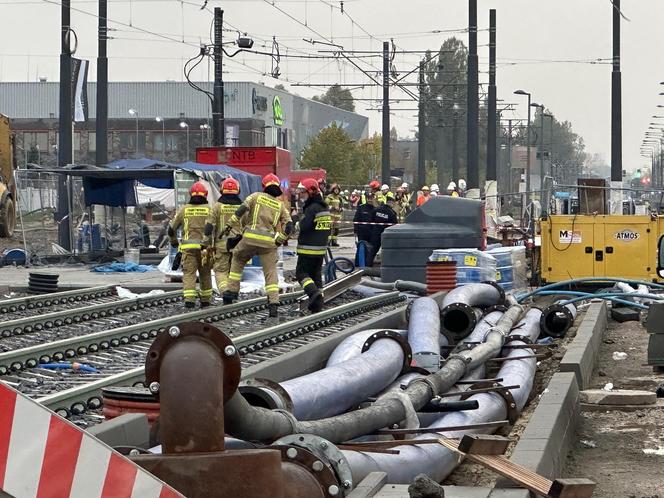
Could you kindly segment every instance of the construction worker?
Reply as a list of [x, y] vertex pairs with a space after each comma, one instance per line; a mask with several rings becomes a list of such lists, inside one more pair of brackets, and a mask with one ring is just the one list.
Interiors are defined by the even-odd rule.
[[418, 207], [422, 205], [426, 202], [431, 198], [430, 194], [430, 190], [428, 186], [424, 185], [421, 190], [422, 194], [418, 196], [417, 201], [416, 203]]
[[337, 183], [331, 185], [331, 193], [326, 197], [325, 201], [329, 207], [332, 218], [332, 228], [329, 240], [329, 245], [335, 247], [339, 247], [338, 240], [339, 229], [340, 227], [343, 209], [343, 200], [340, 194], [340, 189]]
[[226, 290], [223, 295], [224, 304], [229, 304], [238, 299], [242, 274], [247, 261], [258, 254], [262, 266], [265, 279], [265, 290], [268, 296], [269, 317], [278, 317], [279, 291], [277, 269], [278, 256], [277, 248], [287, 240], [293, 229], [293, 223], [285, 205], [279, 198], [282, 194], [279, 178], [273, 174], [268, 174], [262, 180], [263, 192], [253, 193], [245, 199], [232, 216], [224, 231], [229, 233], [242, 227], [242, 234], [228, 239], [228, 249], [234, 248]]
[[372, 221], [375, 224], [370, 226], [371, 230], [371, 237], [372, 253], [369, 264], [366, 266], [372, 266], [374, 260], [380, 249], [382, 241], [382, 235], [385, 229], [398, 222], [397, 215], [394, 209], [395, 196], [392, 192], [388, 192], [385, 196], [385, 202], [375, 210]]
[[385, 204], [387, 195], [390, 191], [389, 187], [386, 183], [380, 187], [380, 192], [377, 196], [377, 206], [378, 208], [381, 204]]
[[371, 255], [373, 251], [371, 244], [371, 227], [370, 223], [372, 222], [375, 209], [374, 200], [374, 194], [370, 192], [367, 195], [363, 194], [361, 203], [358, 206], [354, 216], [353, 224], [357, 248], [355, 259], [355, 265], [359, 267], [362, 266], [370, 266], [366, 263], [371, 259]]
[[398, 187], [396, 191], [394, 209], [397, 214], [398, 219], [399, 223], [403, 222], [406, 216], [410, 211], [410, 201], [403, 187]]
[[239, 196], [240, 192], [240, 186], [238, 181], [230, 177], [222, 181], [220, 185], [221, 195], [211, 211], [205, 227], [205, 235], [208, 239], [208, 245], [215, 250], [214, 268], [216, 284], [220, 295], [226, 290], [232, 257], [232, 249], [228, 249], [228, 241], [229, 237], [234, 239], [241, 234], [241, 226], [237, 227], [229, 233], [224, 232], [225, 227], [229, 224], [231, 218], [242, 202]]
[[435, 197], [439, 195], [440, 195], [440, 188], [437, 183], [436, 185], [435, 183], [431, 185], [430, 192], [431, 197]]
[[457, 192], [460, 198], [461, 197], [465, 197], [466, 185], [466, 181], [463, 179], [459, 179], [458, 184]]
[[303, 214], [297, 225], [299, 229], [297, 252], [298, 256], [295, 273], [298, 281], [309, 298], [308, 309], [313, 313], [321, 311], [323, 306], [322, 281], [322, 267], [328, 241], [333, 225], [333, 218], [327, 204], [323, 200], [318, 184], [313, 178], [303, 179], [298, 188], [300, 199], [304, 200]]
[[[197, 296], [200, 297], [200, 307], [209, 307], [212, 294], [211, 268], [212, 264], [212, 259], [208, 253], [204, 232], [207, 220], [211, 210], [207, 201], [208, 192], [207, 188], [202, 182], [198, 181], [190, 188], [190, 198], [188, 203], [179, 209], [169, 226], [168, 233], [172, 247], [178, 247], [182, 255], [183, 283], [183, 294], [186, 308], [191, 308], [195, 306]], [[178, 243], [177, 230], [182, 226], [182, 240]], [[196, 277], [198, 271], [200, 291], [196, 291]]]
[[447, 189], [447, 194], [453, 197], [459, 197], [459, 195], [457, 191], [457, 187], [456, 182], [452, 181], [448, 184]]
[[404, 196], [409, 205], [410, 204], [412, 199], [412, 193], [410, 192], [409, 185], [408, 183], [404, 182], [401, 186], [400, 188], [403, 189], [404, 195]]

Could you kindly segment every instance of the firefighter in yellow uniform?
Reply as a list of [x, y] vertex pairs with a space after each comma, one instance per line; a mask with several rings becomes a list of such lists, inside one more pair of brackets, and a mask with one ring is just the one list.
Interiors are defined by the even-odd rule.
[[[180, 208], [169, 225], [168, 232], [172, 247], [178, 247], [182, 255], [183, 283], [183, 294], [186, 308], [194, 308], [196, 301], [199, 296], [201, 307], [209, 306], [212, 294], [211, 269], [212, 258], [208, 257], [204, 233], [206, 222], [211, 210], [207, 202], [208, 190], [202, 182], [196, 182], [190, 189], [190, 200], [186, 205]], [[182, 226], [182, 240], [178, 243], [177, 230]], [[196, 290], [197, 272], [199, 277], [200, 291]]]
[[228, 280], [227, 289], [223, 295], [224, 304], [229, 304], [238, 298], [243, 269], [247, 261], [258, 254], [262, 266], [265, 279], [265, 290], [268, 296], [269, 317], [274, 317], [278, 315], [279, 294], [277, 268], [277, 247], [287, 240], [293, 229], [293, 224], [287, 208], [279, 198], [282, 194], [279, 178], [273, 174], [268, 174], [262, 179], [263, 192], [254, 193], [247, 197], [231, 218], [224, 231], [228, 233], [232, 230], [242, 226], [242, 234], [229, 239], [228, 248], [234, 250]]
[[331, 186], [331, 193], [326, 197], [325, 202], [328, 206], [332, 219], [332, 228], [329, 243], [330, 246], [338, 247], [338, 237], [343, 209], [343, 200], [340, 194], [340, 188], [336, 183]]
[[226, 289], [233, 251], [228, 249], [228, 238], [234, 238], [241, 233], [241, 226], [227, 234], [223, 231], [242, 202], [239, 196], [240, 192], [240, 186], [237, 180], [229, 177], [222, 181], [220, 187], [221, 195], [211, 211], [205, 227], [205, 233], [210, 248], [215, 248], [214, 271], [218, 291], [221, 295]]

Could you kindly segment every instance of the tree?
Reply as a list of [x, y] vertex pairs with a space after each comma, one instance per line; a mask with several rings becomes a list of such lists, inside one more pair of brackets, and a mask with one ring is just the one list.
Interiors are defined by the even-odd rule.
[[342, 129], [334, 124], [319, 132], [303, 150], [300, 162], [300, 168], [307, 169], [322, 168], [326, 170], [330, 179], [340, 183], [351, 184], [356, 173], [353, 167], [356, 145]]
[[330, 86], [326, 93], [320, 96], [314, 96], [313, 100], [321, 102], [347, 111], [354, 112], [355, 110], [354, 100], [351, 91], [343, 88], [337, 84]]

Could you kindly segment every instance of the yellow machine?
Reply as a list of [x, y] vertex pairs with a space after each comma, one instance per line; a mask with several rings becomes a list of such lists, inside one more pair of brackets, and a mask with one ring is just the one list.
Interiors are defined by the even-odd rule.
[[542, 280], [549, 283], [575, 278], [592, 277], [617, 277], [664, 282], [664, 218], [656, 215], [553, 215], [541, 221], [541, 272]]
[[9, 120], [6, 116], [0, 114], [0, 237], [12, 237], [15, 225], [15, 212], [16, 188], [14, 176], [14, 171], [15, 165], [13, 147], [13, 140]]

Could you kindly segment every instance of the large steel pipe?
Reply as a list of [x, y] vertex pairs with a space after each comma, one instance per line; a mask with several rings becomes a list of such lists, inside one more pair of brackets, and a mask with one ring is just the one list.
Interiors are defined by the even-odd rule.
[[[410, 483], [416, 475], [423, 473], [439, 482], [448, 476], [459, 463], [459, 456], [440, 445], [407, 445], [395, 447], [399, 454], [364, 453], [353, 451], [342, 451], [351, 466], [354, 482], [359, 482], [372, 471], [387, 472], [388, 483]], [[476, 400], [480, 407], [476, 410], [449, 413], [432, 421], [429, 427], [459, 426], [506, 419], [507, 407], [504, 399], [497, 394], [489, 393], [481, 393], [470, 397], [469, 400]], [[517, 409], [522, 410], [527, 400], [533, 384], [536, 367], [536, 358], [524, 358], [507, 361], [497, 375], [503, 379], [503, 385], [519, 385], [520, 387], [511, 390]], [[534, 341], [539, 333], [540, 310], [532, 309], [515, 330], [515, 334], [528, 336]], [[507, 357], [520, 358], [533, 353], [528, 349], [510, 349]], [[453, 438], [477, 431], [477, 430], [441, 433], [442, 436]], [[424, 434], [416, 438], [431, 438], [432, 434]], [[510, 345], [516, 345], [520, 342], [514, 341]]]
[[485, 283], [479, 284], [470, 284], [458, 287], [447, 294], [443, 300], [441, 318], [441, 326], [456, 340], [460, 340], [468, 336], [479, 322], [482, 316], [481, 308], [502, 304], [505, 298], [504, 292], [497, 285]]
[[440, 325], [440, 309], [437, 302], [433, 299], [428, 297], [417, 298], [412, 302], [409, 313], [408, 332], [408, 340], [411, 350], [414, 365], [432, 372], [436, 371], [440, 368], [441, 348], [448, 345], [448, 339], [441, 334]]
[[557, 302], [544, 309], [542, 313], [540, 324], [541, 331], [544, 335], [556, 338], [564, 337], [567, 332], [574, 322], [577, 314], [576, 308], [574, 304], [564, 304], [561, 302]]
[[364, 346], [366, 342], [373, 334], [381, 332], [385, 330], [390, 330], [406, 338], [407, 330], [377, 329], [370, 329], [358, 332], [344, 339], [334, 350], [328, 359], [326, 366], [328, 367], [333, 366], [346, 361], [361, 354]]

